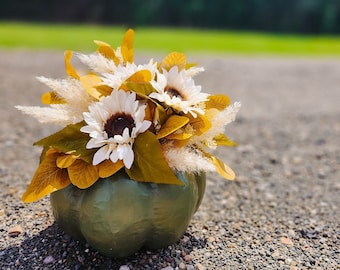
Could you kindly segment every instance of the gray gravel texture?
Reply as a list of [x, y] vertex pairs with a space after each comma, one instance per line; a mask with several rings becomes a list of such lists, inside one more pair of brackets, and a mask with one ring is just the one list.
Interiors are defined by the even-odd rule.
[[[39, 124], [35, 119], [23, 115], [14, 109], [14, 105], [40, 105], [40, 95], [48, 89], [34, 78], [39, 75], [56, 78], [64, 78], [63, 52], [36, 52], [19, 50], [15, 51], [0, 51], [0, 89], [1, 93], [0, 124], [0, 269], [166, 269], [200, 269], [340, 269], [339, 237], [340, 157], [340, 59], [321, 59], [219, 56], [213, 55], [190, 55], [188, 59], [204, 66], [207, 70], [196, 78], [206, 92], [228, 94], [233, 101], [242, 101], [242, 107], [236, 122], [227, 127], [227, 135], [240, 144], [235, 148], [221, 148], [217, 154], [237, 172], [237, 180], [233, 182], [221, 179], [217, 174], [209, 174], [205, 198], [184, 236], [177, 243], [159, 250], [143, 250], [132, 256], [124, 259], [114, 259], [103, 257], [86, 244], [75, 241], [63, 232], [53, 220], [48, 197], [30, 205], [22, 203], [20, 198], [37, 167], [41, 149], [31, 146], [33, 142], [53, 132], [59, 128]], [[144, 62], [152, 56], [144, 54], [136, 62]]]

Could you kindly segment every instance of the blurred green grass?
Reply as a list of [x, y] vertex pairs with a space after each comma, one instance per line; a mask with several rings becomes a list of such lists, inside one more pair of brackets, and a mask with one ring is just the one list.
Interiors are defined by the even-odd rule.
[[[268, 34], [248, 32], [241, 32], [193, 29], [167, 28], [137, 27], [135, 30], [135, 49], [138, 51], [151, 51], [168, 52], [177, 50], [185, 53], [194, 52], [233, 54], [242, 55], [282, 55], [305, 56], [340, 56], [340, 37], [320, 36], [309, 36]], [[120, 45], [121, 40], [126, 28], [115, 26], [85, 25], [61, 24], [38, 24], [14, 22], [0, 22], [0, 48], [14, 49], [21, 48], [25, 49], [64, 50], [68, 49], [76, 51], [92, 51], [97, 47], [92, 41], [96, 39], [107, 42], [115, 48]]]

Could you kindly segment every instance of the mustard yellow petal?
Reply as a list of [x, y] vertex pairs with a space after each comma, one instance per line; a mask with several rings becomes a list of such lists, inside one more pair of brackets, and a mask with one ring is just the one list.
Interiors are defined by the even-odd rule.
[[210, 160], [215, 167], [217, 172], [223, 177], [228, 180], [234, 180], [235, 178], [235, 174], [233, 170], [227, 165], [217, 158], [211, 155]]
[[119, 59], [116, 55], [114, 49], [108, 44], [104, 42], [96, 40], [93, 41], [99, 46], [97, 50], [100, 54], [101, 54], [106, 58], [114, 61], [115, 65], [117, 65], [120, 63]]
[[59, 96], [57, 94], [55, 91], [51, 91], [46, 93], [41, 96], [41, 101], [42, 103], [47, 105], [52, 104], [64, 104], [65, 102], [65, 100]]
[[96, 88], [98, 86], [99, 86], [102, 81], [100, 77], [96, 75], [92, 74], [87, 74], [89, 75], [82, 76], [79, 78], [81, 85], [87, 92], [89, 94], [96, 99], [99, 100], [102, 95]]
[[125, 33], [121, 46], [121, 52], [123, 57], [124, 63], [130, 62], [128, 63], [133, 63], [134, 59], [133, 45], [134, 41], [134, 31], [131, 29], [130, 29]]
[[66, 71], [67, 75], [68, 75], [73, 78], [78, 79], [79, 79], [79, 76], [75, 69], [72, 65], [71, 63], [71, 59], [73, 55], [73, 52], [69, 50], [66, 50], [64, 54], [64, 59]]
[[206, 110], [207, 109], [209, 109], [214, 108], [221, 111], [222, 110], [223, 110], [228, 106], [230, 105], [230, 100], [228, 96], [222, 94], [218, 94], [216, 95], [210, 95], [205, 103]]
[[169, 54], [162, 60], [162, 61], [160, 65], [160, 69], [164, 68], [164, 69], [168, 71], [174, 66], [178, 66], [178, 69], [179, 71], [185, 68], [186, 68], [186, 58], [184, 54], [182, 53], [177, 52], [173, 52]]

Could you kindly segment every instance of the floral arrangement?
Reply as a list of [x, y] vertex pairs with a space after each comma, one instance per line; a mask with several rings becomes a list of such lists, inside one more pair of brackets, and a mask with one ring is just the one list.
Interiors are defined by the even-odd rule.
[[[225, 95], [211, 95], [201, 92], [201, 86], [195, 84], [193, 77], [204, 69], [187, 62], [184, 54], [177, 52], [170, 53], [159, 63], [151, 59], [147, 64], [138, 65], [134, 63], [134, 54], [133, 49], [134, 31], [130, 29], [125, 33], [121, 45], [115, 50], [109, 44], [99, 41], [94, 42], [99, 46], [96, 52], [89, 54], [74, 53], [67, 50], [64, 55], [67, 78], [58, 80], [38, 76], [39, 80], [53, 90], [42, 95], [42, 103], [49, 105], [44, 107], [34, 106], [15, 106], [19, 110], [36, 118], [42, 123], [56, 124], [63, 126], [61, 130], [33, 144], [43, 147], [39, 166], [22, 198], [25, 203], [35, 201], [55, 191], [72, 184], [82, 189], [86, 189], [102, 178], [109, 177], [120, 170], [125, 170], [129, 177], [135, 181], [182, 185], [181, 181], [176, 176], [175, 171], [187, 172], [216, 171], [226, 179], [233, 180], [236, 176], [229, 167], [208, 151], [220, 146], [232, 146], [237, 145], [225, 136], [225, 126], [234, 120], [241, 104], [237, 102], [230, 106], [230, 99]], [[71, 63], [73, 54], [87, 67], [88, 71], [82, 75]]]

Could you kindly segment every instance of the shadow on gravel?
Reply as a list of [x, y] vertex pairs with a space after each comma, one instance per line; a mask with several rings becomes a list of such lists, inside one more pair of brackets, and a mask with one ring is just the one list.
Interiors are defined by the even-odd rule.
[[185, 261], [185, 257], [191, 253], [194, 249], [200, 249], [206, 247], [207, 243], [206, 239], [200, 239], [186, 232], [182, 238], [176, 243], [169, 247], [157, 250], [142, 250], [130, 257], [119, 259], [105, 257], [93, 249], [86, 243], [74, 240], [60, 229], [56, 223], [55, 223], [44, 230], [42, 230], [39, 234], [32, 237], [25, 236], [20, 246], [11, 246], [0, 250], [0, 269], [73, 269], [77, 270], [84, 269], [118, 269], [123, 265], [129, 266], [129, 269], [155, 269], [160, 266], [166, 267], [170, 265], [174, 267], [182, 261]]

